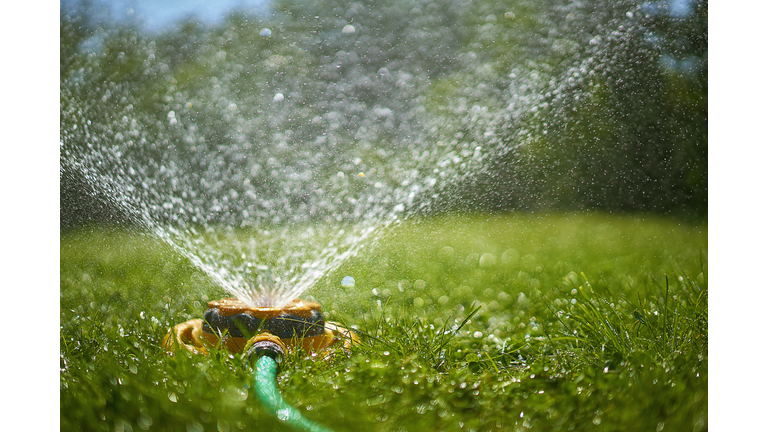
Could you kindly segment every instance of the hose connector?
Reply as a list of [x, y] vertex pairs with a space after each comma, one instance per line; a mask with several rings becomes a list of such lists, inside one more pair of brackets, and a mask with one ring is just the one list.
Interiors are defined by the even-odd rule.
[[275, 360], [277, 364], [281, 364], [287, 350], [286, 346], [280, 338], [270, 333], [261, 333], [249, 339], [243, 351], [251, 364], [254, 364], [258, 358], [266, 355]]

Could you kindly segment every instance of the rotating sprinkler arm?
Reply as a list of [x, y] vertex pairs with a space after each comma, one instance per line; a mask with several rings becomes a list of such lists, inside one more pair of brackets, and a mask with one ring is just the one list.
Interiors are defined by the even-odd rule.
[[278, 368], [284, 357], [286, 347], [279, 338], [269, 334], [261, 334], [250, 339], [245, 350], [245, 354], [254, 368], [254, 386], [255, 392], [265, 409], [274, 414], [280, 419], [296, 429], [314, 432], [331, 432], [330, 430], [307, 419], [297, 410], [286, 402], [279, 393], [276, 379]]

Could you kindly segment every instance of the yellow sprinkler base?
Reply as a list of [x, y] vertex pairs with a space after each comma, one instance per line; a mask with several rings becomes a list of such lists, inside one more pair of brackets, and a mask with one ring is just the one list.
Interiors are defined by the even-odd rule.
[[225, 348], [232, 353], [240, 353], [247, 352], [250, 346], [257, 342], [267, 340], [278, 343], [289, 353], [299, 348], [308, 354], [318, 353], [331, 348], [348, 348], [354, 343], [359, 342], [358, 335], [334, 322], [325, 322], [319, 304], [296, 299], [283, 308], [261, 307], [249, 307], [236, 298], [227, 298], [217, 301], [210, 301], [202, 319], [193, 319], [173, 327], [164, 338], [163, 347], [172, 354], [178, 347], [196, 354], [208, 354], [208, 350]]

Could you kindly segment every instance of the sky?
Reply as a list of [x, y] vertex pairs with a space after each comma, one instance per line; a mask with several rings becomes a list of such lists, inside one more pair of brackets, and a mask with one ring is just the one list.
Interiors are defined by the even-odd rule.
[[[112, 18], [119, 20], [137, 19], [147, 31], [158, 32], [181, 21], [188, 16], [193, 15], [202, 21], [208, 23], [215, 23], [221, 20], [234, 10], [243, 10], [247, 11], [264, 10], [268, 7], [269, 0], [113, 0], [89, 0], [94, 4], [107, 4]], [[642, 9], [647, 13], [667, 13], [673, 17], [684, 17], [692, 13], [698, 0], [649, 0], [641, 3]], [[84, 0], [60, 0], [64, 6], [81, 4]]]
[[[165, 0], [161, 1], [153, 0], [90, 0], [95, 4], [109, 4], [112, 17], [118, 20], [137, 19], [149, 31], [160, 31], [182, 20], [188, 16], [194, 15], [201, 20], [208, 23], [214, 23], [221, 20], [234, 10], [244, 10], [248, 11], [266, 8], [268, 0]], [[62, 0], [63, 5], [78, 5], [83, 0]]]

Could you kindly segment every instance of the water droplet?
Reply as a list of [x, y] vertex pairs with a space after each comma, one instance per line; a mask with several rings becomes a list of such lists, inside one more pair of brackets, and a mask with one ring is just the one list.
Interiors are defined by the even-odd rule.
[[277, 411], [276, 414], [279, 420], [286, 421], [290, 419], [291, 410], [289, 408], [285, 408]]
[[455, 252], [453, 248], [449, 246], [445, 246], [438, 252], [438, 256], [441, 260], [445, 261], [449, 261], [453, 259], [455, 254]]
[[482, 338], [483, 335], [481, 331], [475, 331], [473, 335], [474, 338], [478, 339]]
[[279, 102], [284, 100], [284, 95], [281, 93], [276, 93], [273, 98], [274, 102]]
[[267, 28], [265, 28], [260, 31], [259, 35], [263, 37], [269, 37], [273, 34], [272, 33], [271, 29]]
[[485, 253], [480, 257], [479, 262], [479, 264], [481, 268], [487, 268], [495, 266], [497, 262], [496, 257], [496, 256], [491, 253]]
[[142, 407], [140, 409], [140, 413], [137, 419], [137, 423], [139, 427], [145, 430], [149, 430], [153, 423], [153, 420], [149, 413], [147, 409]]
[[397, 285], [398, 289], [398, 291], [403, 292], [411, 287], [411, 284], [409, 280], [405, 279], [399, 281]]
[[202, 425], [195, 421], [191, 420], [187, 422], [187, 431], [190, 432], [204, 432], [204, 429]]
[[218, 419], [217, 422], [217, 430], [221, 432], [228, 432], [231, 430], [227, 421], [222, 419]]
[[349, 24], [343, 27], [342, 32], [344, 34], [350, 34], [355, 33], [355, 28], [353, 25], [349, 25]]
[[344, 288], [354, 288], [355, 286], [355, 279], [351, 276], [345, 276], [342, 280], [340, 285]]
[[248, 397], [248, 393], [246, 388], [227, 387], [224, 392], [229, 398], [235, 401], [245, 401]]
[[502, 253], [501, 260], [502, 264], [506, 266], [513, 266], [518, 262], [520, 258], [520, 254], [514, 249], [508, 249]]

